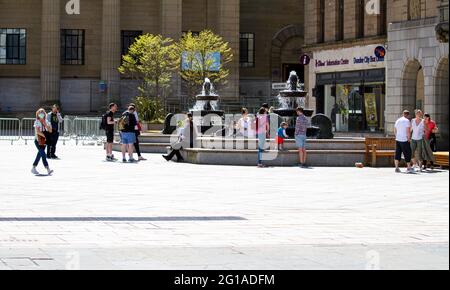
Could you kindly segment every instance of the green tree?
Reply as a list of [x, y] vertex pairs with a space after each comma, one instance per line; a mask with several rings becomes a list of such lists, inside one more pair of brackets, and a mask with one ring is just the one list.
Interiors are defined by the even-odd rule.
[[[205, 78], [209, 78], [215, 86], [226, 84], [230, 72], [226, 65], [233, 60], [233, 54], [228, 42], [224, 42], [223, 38], [209, 30], [204, 30], [197, 35], [190, 32], [184, 34], [177, 45], [178, 53], [186, 66], [189, 68], [180, 69], [180, 76], [187, 83], [189, 97], [192, 97], [203, 83]], [[217, 68], [213, 55], [215, 53], [220, 53], [220, 64]]]
[[162, 99], [162, 91], [170, 85], [173, 73], [176, 69], [179, 63], [179, 56], [176, 51], [176, 46], [171, 38], [164, 38], [160, 35], [145, 34], [137, 38], [135, 42], [130, 47], [127, 55], [124, 55], [122, 64], [118, 69], [120, 73], [124, 75], [140, 82], [138, 89], [141, 95], [148, 98], [155, 98]]

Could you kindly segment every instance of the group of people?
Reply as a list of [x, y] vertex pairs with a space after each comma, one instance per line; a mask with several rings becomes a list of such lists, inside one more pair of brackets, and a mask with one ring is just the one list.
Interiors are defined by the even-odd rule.
[[38, 151], [37, 155], [33, 164], [32, 171], [31, 169], [32, 174], [39, 175], [37, 168], [41, 160], [46, 169], [49, 176], [54, 172], [50, 168], [48, 163], [48, 159], [59, 159], [56, 155], [56, 148], [59, 138], [59, 126], [63, 123], [63, 119], [61, 115], [60, 110], [58, 105], [54, 105], [48, 114], [43, 108], [39, 109], [36, 113], [36, 119], [34, 123], [35, 139], [35, 145]]
[[[243, 108], [241, 111], [242, 116], [235, 125], [235, 129], [237, 137], [250, 138], [254, 138], [258, 139], [258, 160], [257, 165], [260, 169], [266, 167], [263, 161], [263, 154], [266, 150], [267, 139], [270, 138], [270, 114], [273, 113], [273, 109], [267, 104], [263, 104], [258, 113], [255, 119], [250, 118], [248, 108]], [[307, 154], [306, 147], [308, 126], [310, 126], [310, 121], [304, 114], [304, 109], [300, 107], [296, 109], [297, 115], [295, 130], [295, 137], [296, 143], [299, 153], [299, 163], [301, 168], [307, 168]], [[282, 122], [277, 130], [275, 139], [278, 151], [285, 151], [284, 142], [289, 138], [287, 131], [289, 124]]]
[[429, 168], [434, 169], [435, 158], [433, 153], [437, 151], [436, 139], [437, 141], [436, 135], [439, 131], [435, 121], [432, 120], [430, 114], [425, 114], [420, 110], [415, 110], [415, 118], [410, 121], [410, 112], [405, 110], [402, 117], [397, 120], [395, 126], [396, 143], [395, 166], [396, 173], [402, 173], [399, 166], [403, 156], [407, 164], [407, 173], [414, 173], [417, 169], [422, 172], [427, 170]]
[[[106, 161], [110, 162], [114, 162], [118, 161], [113, 154], [113, 146], [115, 134], [115, 126], [118, 125], [120, 139], [122, 158], [122, 163], [135, 163], [139, 161], [146, 161], [146, 159], [142, 156], [140, 148], [139, 137], [141, 135], [142, 127], [139, 120], [139, 116], [134, 103], [130, 104], [127, 110], [123, 113], [118, 121], [115, 120], [115, 115], [118, 110], [118, 105], [114, 103], [110, 103], [108, 112], [102, 117], [102, 123], [101, 128], [105, 130], [107, 142], [105, 146], [106, 154]], [[138, 160], [134, 159], [134, 153], [137, 152]], [[127, 153], [128, 155], [128, 161], [127, 158]]]
[[[404, 111], [402, 117], [398, 119], [395, 125], [396, 146], [395, 163], [396, 172], [401, 172], [400, 164], [403, 157], [407, 164], [407, 173], [413, 173], [417, 170], [423, 171], [429, 168], [434, 169], [435, 158], [433, 153], [437, 151], [436, 135], [439, 131], [438, 127], [429, 114], [425, 114], [420, 110], [416, 110], [414, 119], [410, 120], [410, 111]], [[120, 133], [122, 157], [124, 163], [133, 163], [147, 160], [141, 155], [139, 137], [142, 130], [135, 104], [130, 104], [117, 122], [114, 115], [118, 112], [117, 104], [111, 103], [108, 111], [102, 118], [101, 128], [105, 130], [107, 141], [105, 146], [106, 154], [106, 161], [111, 162], [117, 161], [113, 154], [115, 128], [117, 124]], [[56, 148], [59, 137], [59, 128], [63, 120], [58, 106], [54, 105], [49, 113], [42, 108], [37, 111], [34, 125], [35, 133], [35, 145], [38, 151], [32, 170], [32, 174], [39, 175], [37, 167], [41, 159], [49, 175], [53, 173], [48, 164], [48, 159], [59, 159], [56, 155]], [[242, 138], [256, 138], [258, 142], [258, 150], [257, 167], [262, 168], [266, 167], [263, 161], [263, 155], [266, 150], [267, 139], [270, 138], [270, 107], [264, 103], [255, 118], [250, 117], [248, 109], [242, 108], [242, 117], [235, 125], [235, 129]], [[178, 140], [172, 144], [172, 153], [163, 156], [165, 160], [170, 161], [176, 156], [179, 162], [183, 161], [181, 150], [185, 148], [194, 148], [198, 133], [193, 121], [193, 115], [189, 113], [186, 120], [178, 123]], [[297, 116], [295, 130], [295, 139], [298, 150], [300, 167], [307, 168], [307, 153], [306, 148], [308, 127], [310, 126], [310, 121], [304, 114], [304, 109], [300, 107], [297, 110]], [[275, 140], [280, 151], [284, 151], [284, 141], [289, 137], [286, 131], [289, 125], [283, 121], [277, 131]], [[137, 161], [133, 156], [136, 151], [138, 157]]]

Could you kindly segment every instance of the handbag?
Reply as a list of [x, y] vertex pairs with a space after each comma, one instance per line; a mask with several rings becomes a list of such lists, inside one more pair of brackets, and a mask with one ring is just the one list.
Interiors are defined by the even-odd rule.
[[37, 135], [37, 139], [39, 146], [46, 146], [47, 144], [46, 138], [43, 137], [39, 135]]

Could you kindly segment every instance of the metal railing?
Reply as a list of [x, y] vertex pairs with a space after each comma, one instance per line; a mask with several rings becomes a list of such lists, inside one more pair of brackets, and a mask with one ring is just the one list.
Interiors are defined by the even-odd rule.
[[[59, 124], [59, 133], [60, 135], [59, 140], [65, 143], [71, 140], [75, 140], [78, 146], [79, 141], [104, 141], [105, 137], [105, 132], [100, 127], [102, 119], [100, 118], [92, 118], [80, 117], [66, 116], [63, 123]], [[25, 144], [35, 139], [35, 131], [34, 124], [36, 120], [35, 118], [25, 118], [21, 119], [15, 118], [0, 118], [0, 141], [10, 141], [12, 144], [21, 140], [25, 141]]]
[[18, 141], [20, 140], [21, 132], [21, 121], [18, 119], [12, 119], [0, 118], [0, 140], [6, 141], [10, 141], [12, 145], [14, 141]]

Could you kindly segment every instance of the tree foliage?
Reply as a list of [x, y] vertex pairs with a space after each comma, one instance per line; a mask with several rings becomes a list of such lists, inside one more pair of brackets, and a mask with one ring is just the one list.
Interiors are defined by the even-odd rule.
[[118, 69], [120, 73], [124, 75], [140, 82], [138, 89], [143, 97], [156, 97], [161, 99], [163, 89], [169, 87], [173, 74], [179, 63], [179, 56], [176, 50], [176, 46], [171, 38], [165, 38], [160, 35], [145, 34], [137, 38], [133, 44], [129, 48], [128, 54], [123, 56], [123, 63]]
[[[177, 44], [177, 52], [180, 57], [182, 56], [190, 69], [180, 69], [180, 76], [187, 84], [190, 89], [200, 87], [203, 83], [205, 78], [209, 78], [214, 85], [221, 85], [226, 84], [230, 72], [226, 65], [233, 60], [232, 50], [229, 46], [229, 43], [224, 41], [223, 38], [209, 30], [204, 30], [197, 35], [191, 32], [185, 33]], [[212, 56], [215, 52], [220, 54], [220, 64], [217, 71], [214, 69], [215, 63]]]

